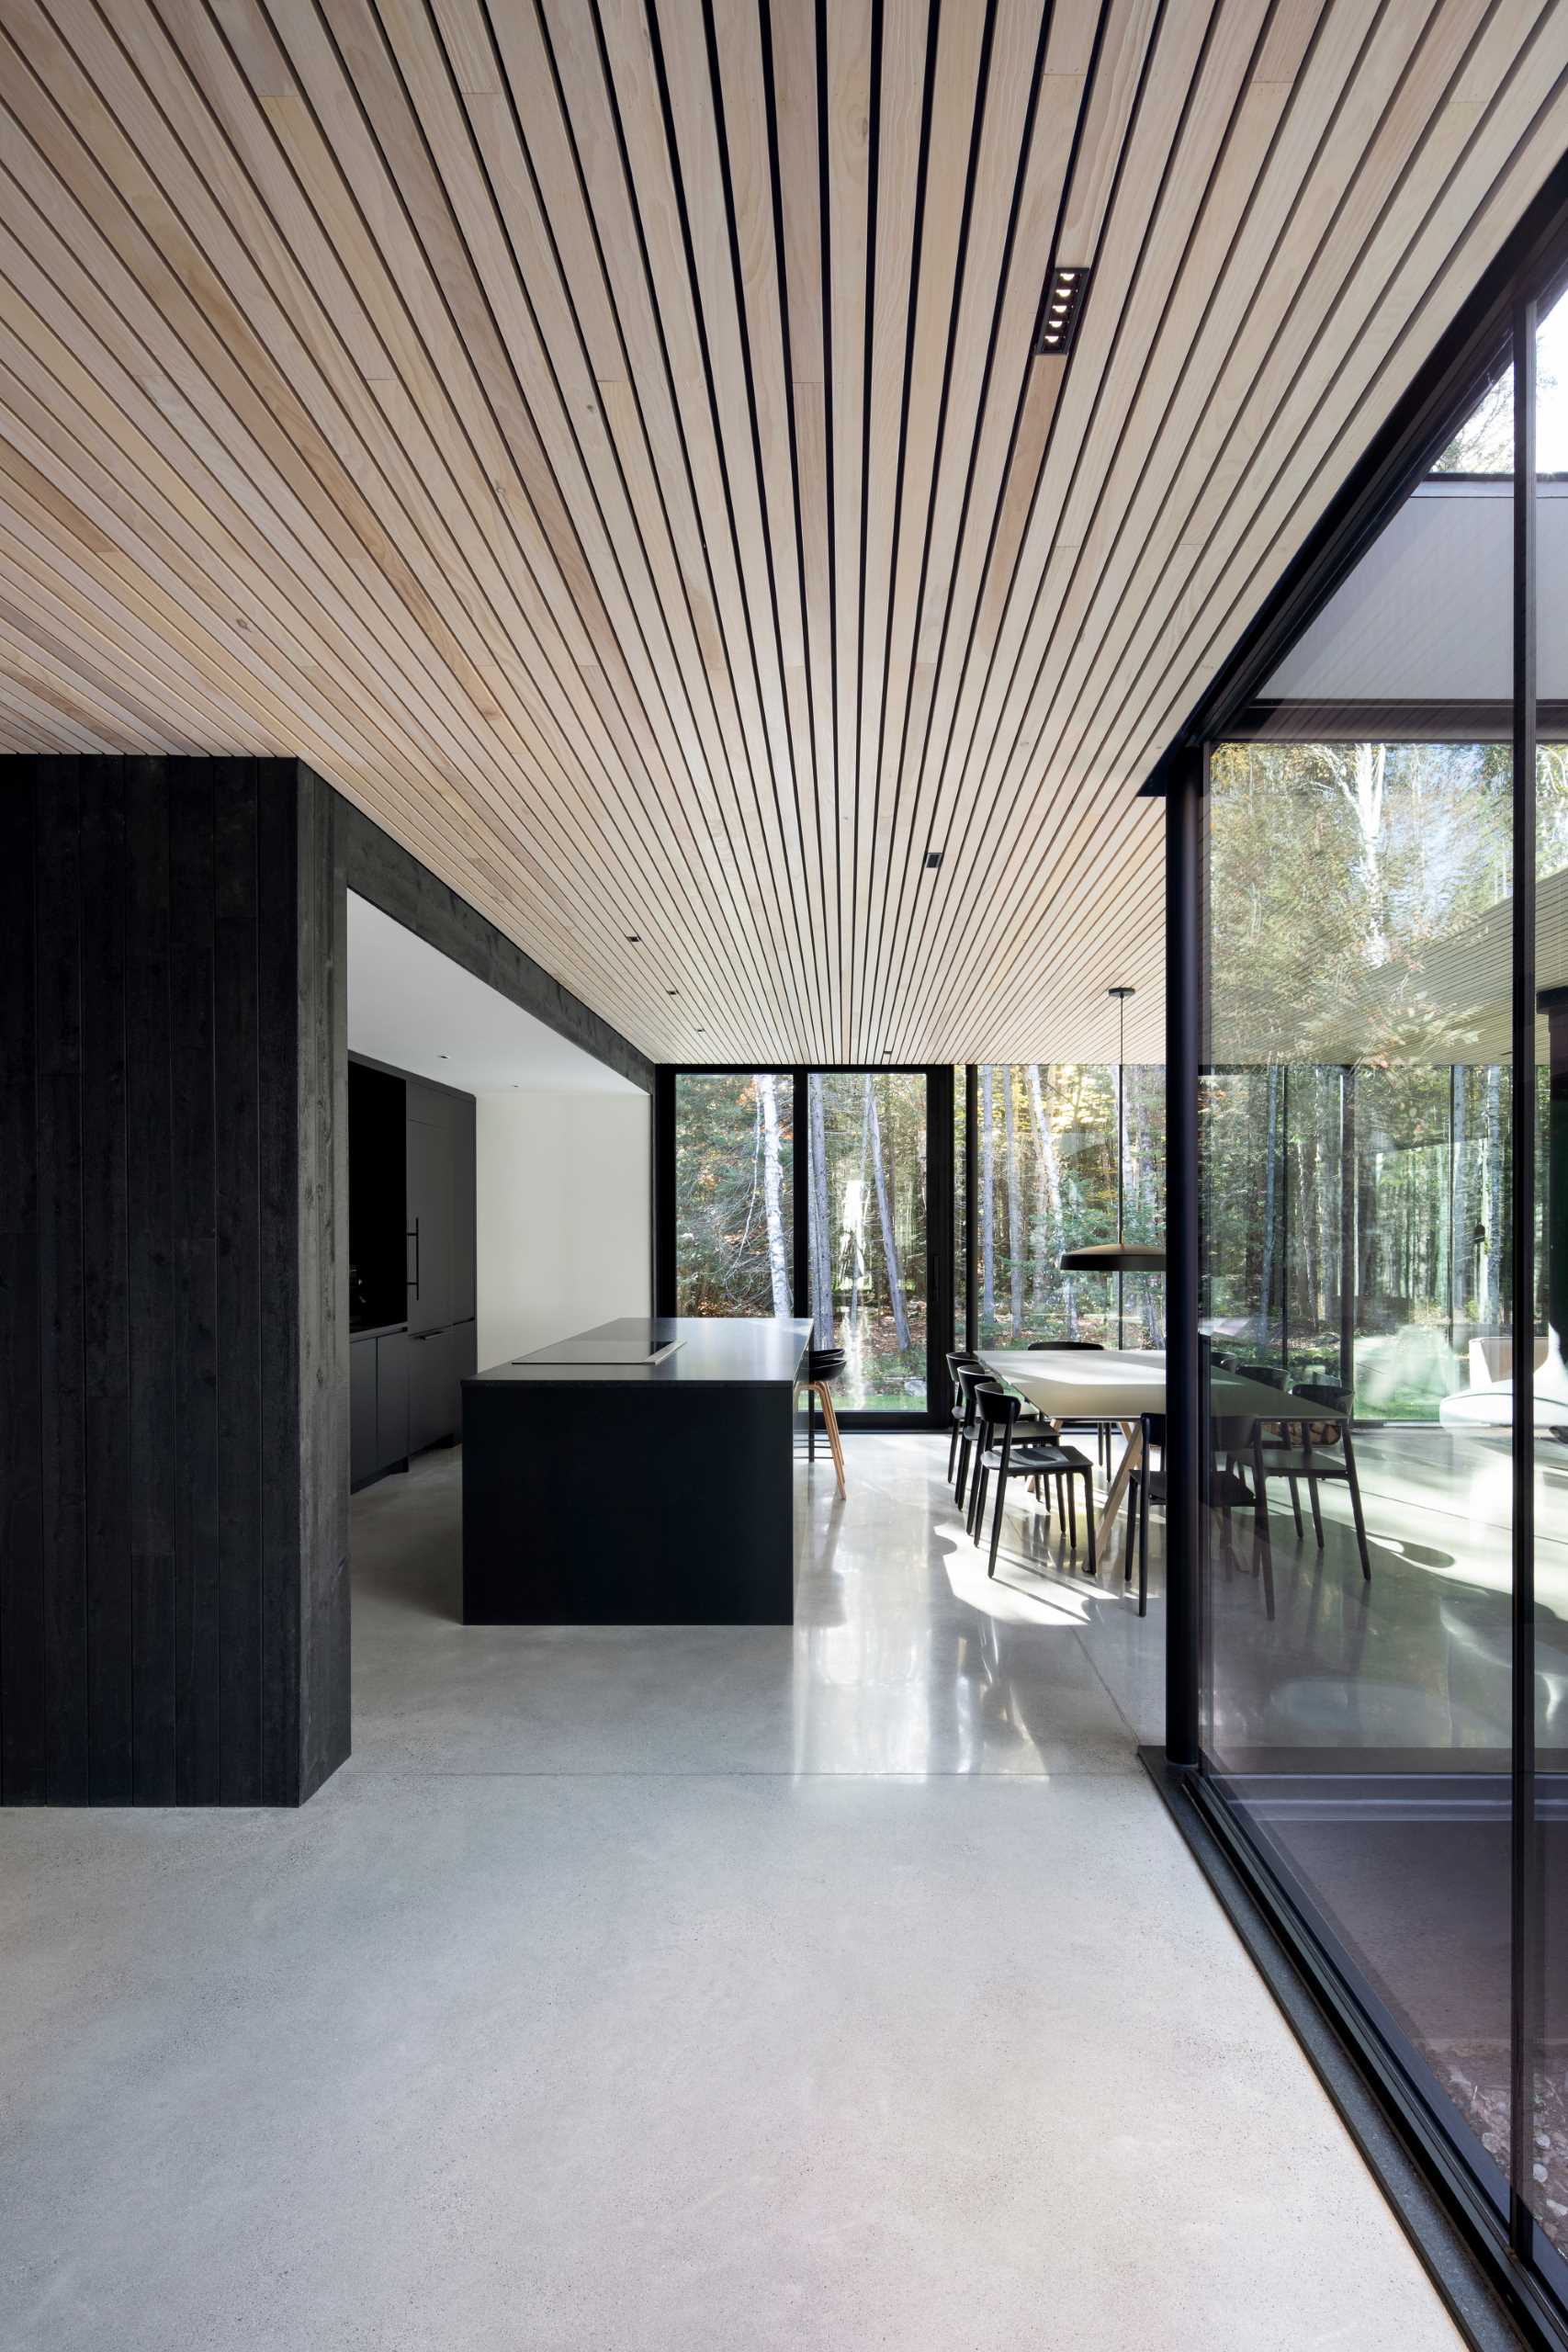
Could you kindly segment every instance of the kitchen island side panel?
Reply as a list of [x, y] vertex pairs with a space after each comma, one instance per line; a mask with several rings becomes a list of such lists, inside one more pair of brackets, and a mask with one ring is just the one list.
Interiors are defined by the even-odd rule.
[[485, 1381], [464, 1383], [464, 1618], [468, 1623], [789, 1624], [794, 1615], [794, 1392], [788, 1382], [693, 1385]]

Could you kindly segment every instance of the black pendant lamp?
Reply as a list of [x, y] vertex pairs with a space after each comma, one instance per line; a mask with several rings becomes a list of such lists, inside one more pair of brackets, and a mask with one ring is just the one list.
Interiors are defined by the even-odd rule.
[[1111, 987], [1107, 992], [1119, 1001], [1119, 1050], [1117, 1100], [1117, 1183], [1118, 1237], [1115, 1242], [1086, 1245], [1063, 1251], [1058, 1261], [1061, 1271], [1113, 1273], [1165, 1272], [1168, 1265], [1165, 1246], [1126, 1241], [1122, 1234], [1123, 1190], [1122, 1176], [1124, 1136], [1125, 1001], [1134, 991], [1130, 985]]

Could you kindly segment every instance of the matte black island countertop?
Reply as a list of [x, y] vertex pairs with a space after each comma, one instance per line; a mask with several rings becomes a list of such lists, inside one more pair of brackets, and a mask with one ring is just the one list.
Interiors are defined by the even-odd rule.
[[[800, 1378], [812, 1329], [810, 1320], [622, 1317], [477, 1374], [477, 1384], [557, 1382], [671, 1385], [794, 1384]], [[630, 1350], [660, 1351], [657, 1360], [631, 1361]], [[605, 1349], [605, 1360], [592, 1360], [597, 1346]]]
[[812, 1325], [808, 1320], [623, 1317], [463, 1382], [464, 1615], [468, 1623], [787, 1624], [793, 1621], [797, 1387], [806, 1375]]

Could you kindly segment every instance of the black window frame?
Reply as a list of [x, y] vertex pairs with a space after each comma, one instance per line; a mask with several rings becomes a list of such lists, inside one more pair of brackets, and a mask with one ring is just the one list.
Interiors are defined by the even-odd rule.
[[[680, 1079], [689, 1077], [742, 1077], [763, 1071], [791, 1079], [794, 1089], [794, 1133], [798, 1142], [806, 1134], [807, 1077], [814, 1071], [824, 1075], [919, 1076], [926, 1080], [926, 1269], [927, 1392], [924, 1410], [841, 1410], [840, 1425], [849, 1430], [890, 1433], [943, 1429], [950, 1419], [952, 1396], [945, 1356], [952, 1348], [955, 1305], [953, 1096], [953, 1065], [877, 1062], [784, 1064], [762, 1058], [741, 1064], [711, 1062], [658, 1065], [654, 1086], [654, 1308], [660, 1317], [677, 1315], [675, 1186], [675, 1089]], [[797, 1189], [794, 1204], [792, 1285], [796, 1317], [809, 1319], [809, 1188]]]
[[[1523, 1080], [1509, 1091], [1513, 1177], [1513, 1316], [1533, 1315], [1535, 1064], [1536, 571], [1535, 566], [1534, 354], [1536, 318], [1568, 289], [1568, 159], [1529, 208], [1239, 647], [1142, 788], [1166, 797], [1168, 1162], [1168, 1621], [1166, 1747], [1147, 1757], [1178, 1804], [1186, 1804], [1256, 1905], [1437, 2197], [1438, 2211], [1529, 2342], [1568, 2352], [1568, 2262], [1540, 2227], [1523, 2190], [1533, 2152], [1533, 2053], [1540, 2046], [1543, 1860], [1536, 1830], [1532, 1347], [1514, 1345], [1512, 1875], [1512, 2146], [1505, 2196], [1472, 2161], [1464, 2125], [1426, 2096], [1423, 2067], [1326, 1922], [1238, 1823], [1206, 1770], [1201, 1751], [1201, 1460], [1206, 1408], [1199, 1333], [1201, 1255], [1198, 1090], [1203, 1067], [1204, 813], [1212, 746], [1269, 729], [1263, 684], [1403, 504], [1502, 366], [1515, 368], [1513, 692], [1506, 715], [1514, 758], [1513, 1057]], [[1456, 2317], [1465, 2319], [1450, 2290], [1449, 2256], [1411, 2202], [1400, 2201], [1366, 2134], [1357, 2135]]]

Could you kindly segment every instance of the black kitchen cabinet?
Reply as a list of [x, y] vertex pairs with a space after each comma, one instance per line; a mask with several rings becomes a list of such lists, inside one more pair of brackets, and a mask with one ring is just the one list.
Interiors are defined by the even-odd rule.
[[357, 1486], [377, 1475], [378, 1454], [377, 1340], [371, 1336], [350, 1341], [350, 1386], [351, 1484]]
[[406, 1333], [383, 1334], [377, 1341], [378, 1389], [377, 1470], [380, 1473], [405, 1462], [412, 1449], [411, 1424], [410, 1341]]
[[403, 1330], [354, 1336], [350, 1348], [350, 1383], [351, 1486], [359, 1487], [389, 1469], [405, 1464], [411, 1451], [409, 1340]]
[[391, 1329], [355, 1331], [351, 1351], [352, 1478], [355, 1486], [404, 1463], [412, 1453], [457, 1438], [460, 1423], [460, 1379], [476, 1371], [476, 1106], [472, 1097], [376, 1065], [355, 1064], [361, 1082], [350, 1092], [351, 1244], [360, 1241], [367, 1271], [381, 1263], [383, 1234], [397, 1237], [396, 1298], [374, 1320]]
[[453, 1255], [457, 1216], [454, 1125], [446, 1097], [411, 1080], [408, 1086], [407, 1129], [407, 1237], [410, 1254], [408, 1318], [411, 1336], [446, 1329], [453, 1319]]
[[442, 1330], [409, 1335], [409, 1408], [411, 1453], [452, 1438], [456, 1434], [457, 1403], [452, 1373], [452, 1332], [449, 1326]]
[[457, 1097], [452, 1102], [455, 1197], [451, 1314], [454, 1325], [472, 1324], [477, 1313], [476, 1281], [476, 1104], [472, 1097]]

